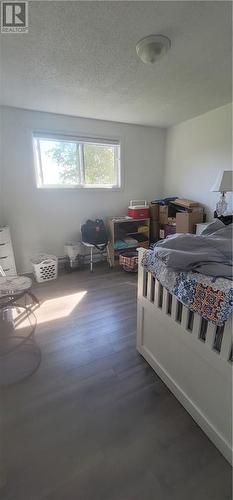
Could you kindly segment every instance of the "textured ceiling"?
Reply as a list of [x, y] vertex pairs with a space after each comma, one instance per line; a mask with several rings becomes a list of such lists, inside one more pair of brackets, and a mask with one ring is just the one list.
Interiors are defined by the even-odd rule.
[[[131, 123], [168, 126], [192, 117], [231, 101], [231, 2], [219, 1], [113, 1], [34, 1], [29, 2], [29, 34], [1, 34], [1, 64], [2, 104], [24, 108]], [[163, 33], [172, 40], [172, 47], [166, 56], [153, 65], [145, 65], [136, 57], [135, 44], [141, 38], [152, 33]]]

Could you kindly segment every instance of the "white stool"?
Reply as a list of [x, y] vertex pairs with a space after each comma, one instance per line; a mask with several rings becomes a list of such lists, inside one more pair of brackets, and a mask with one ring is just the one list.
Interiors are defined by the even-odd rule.
[[[103, 252], [105, 249], [106, 248], [107, 256], [107, 261], [111, 269], [112, 266], [110, 256], [109, 247], [107, 243], [107, 246], [105, 246], [105, 244], [99, 244], [97, 249], [103, 256]], [[82, 241], [82, 243], [85, 247], [90, 248], [91, 255], [90, 258], [90, 272], [93, 272], [93, 250], [96, 248], [95, 245], [91, 244], [87, 242]]]

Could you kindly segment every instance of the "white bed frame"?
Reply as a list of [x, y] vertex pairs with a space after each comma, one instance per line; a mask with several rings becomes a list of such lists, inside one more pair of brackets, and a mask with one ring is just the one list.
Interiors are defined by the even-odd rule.
[[181, 303], [175, 296], [170, 294], [153, 276], [142, 267], [141, 262], [145, 249], [139, 249], [137, 333], [137, 349], [203, 430], [230, 463], [232, 463], [232, 328], [230, 319], [223, 328], [217, 327], [203, 319], [199, 314], [193, 313]]

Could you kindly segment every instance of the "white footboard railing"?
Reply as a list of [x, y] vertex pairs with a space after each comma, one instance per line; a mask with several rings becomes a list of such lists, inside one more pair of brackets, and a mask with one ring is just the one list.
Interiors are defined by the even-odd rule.
[[154, 369], [160, 377], [228, 460], [232, 464], [232, 363], [233, 359], [232, 342], [232, 324], [230, 320], [222, 327], [216, 326], [190, 310], [181, 303], [175, 296], [171, 294], [148, 272], [142, 267], [141, 262], [145, 250], [140, 248], [139, 253], [138, 288], [137, 339], [137, 349]]

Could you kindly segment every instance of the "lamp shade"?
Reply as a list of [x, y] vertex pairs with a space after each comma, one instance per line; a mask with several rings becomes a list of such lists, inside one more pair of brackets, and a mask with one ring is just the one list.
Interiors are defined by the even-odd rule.
[[211, 191], [216, 192], [229, 192], [233, 191], [233, 180], [232, 171], [230, 170], [226, 170], [224, 171], [219, 173], [218, 177], [215, 183], [211, 189]]

